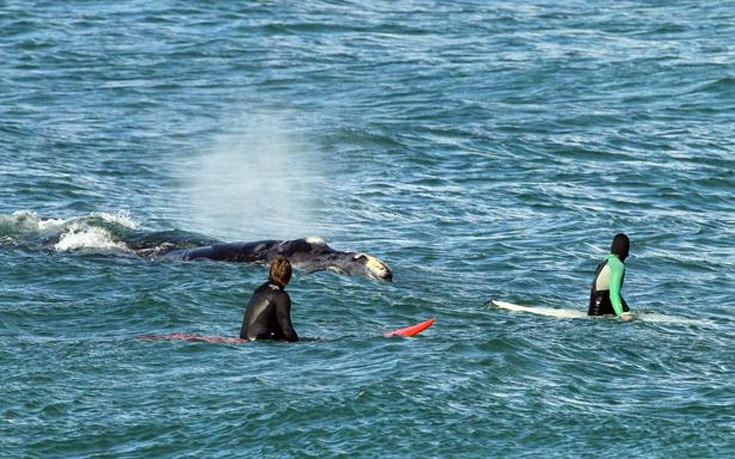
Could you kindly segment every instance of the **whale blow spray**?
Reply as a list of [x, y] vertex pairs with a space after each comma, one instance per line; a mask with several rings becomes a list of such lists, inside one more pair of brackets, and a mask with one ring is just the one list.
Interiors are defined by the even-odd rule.
[[232, 240], [261, 239], [291, 239], [319, 233], [315, 215], [318, 208], [319, 188], [324, 182], [319, 166], [318, 153], [303, 143], [297, 144], [292, 139], [293, 135], [275, 115], [253, 115], [238, 126], [235, 133], [220, 137], [211, 150], [194, 159], [186, 192], [187, 206], [193, 206], [190, 215], [194, 225], [211, 236]]

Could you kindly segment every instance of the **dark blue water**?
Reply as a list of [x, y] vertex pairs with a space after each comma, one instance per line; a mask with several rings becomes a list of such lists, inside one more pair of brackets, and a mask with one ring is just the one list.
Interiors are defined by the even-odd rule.
[[[350, 2], [106, 1], [30, 2], [0, 0], [0, 457], [727, 457], [735, 449], [734, 324], [735, 211], [735, 2], [654, 1], [592, 2]], [[212, 262], [188, 263], [137, 257], [131, 250], [136, 239], [247, 240], [299, 238], [320, 235], [335, 249], [367, 252], [388, 262], [396, 278], [392, 285], [328, 272], [296, 272], [290, 286], [294, 326], [306, 342], [233, 344], [137, 341], [139, 333], [237, 334], [249, 295], [267, 276], [264, 267]], [[594, 270], [617, 231], [633, 239], [623, 294], [641, 318], [625, 323], [610, 319], [561, 319], [499, 310], [485, 305], [491, 298], [550, 308], [584, 311]], [[385, 339], [383, 332], [436, 316], [436, 325], [414, 339]]]

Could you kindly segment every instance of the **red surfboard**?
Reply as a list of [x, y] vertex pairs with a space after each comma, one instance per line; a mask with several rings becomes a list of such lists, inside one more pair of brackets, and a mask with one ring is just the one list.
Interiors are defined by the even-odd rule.
[[403, 328], [390, 332], [384, 334], [385, 337], [401, 336], [402, 337], [411, 337], [416, 335], [428, 328], [435, 322], [436, 318], [432, 318], [427, 320], [408, 327]]
[[[182, 333], [174, 333], [170, 334], [146, 334], [135, 337], [142, 340], [176, 340], [193, 341], [215, 343], [220, 343], [239, 344], [248, 342], [250, 340], [238, 338], [208, 335], [202, 335]], [[386, 338], [397, 336], [404, 337], [411, 337], [416, 335], [428, 328], [437, 320], [433, 318], [416, 324], [411, 326], [395, 330], [384, 334]]]

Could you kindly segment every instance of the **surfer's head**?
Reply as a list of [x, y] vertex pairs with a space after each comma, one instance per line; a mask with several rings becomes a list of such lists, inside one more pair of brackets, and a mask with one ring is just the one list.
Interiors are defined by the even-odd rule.
[[623, 261], [629, 256], [630, 242], [629, 237], [623, 233], [618, 233], [613, 239], [611, 249], [611, 253], [617, 255], [620, 260]]
[[285, 257], [277, 257], [273, 259], [270, 268], [269, 277], [269, 281], [284, 287], [289, 283], [292, 273], [291, 263]]

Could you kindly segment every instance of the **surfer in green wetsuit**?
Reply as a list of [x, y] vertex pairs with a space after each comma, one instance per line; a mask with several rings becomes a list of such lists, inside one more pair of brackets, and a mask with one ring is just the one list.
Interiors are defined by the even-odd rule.
[[625, 273], [624, 261], [629, 256], [630, 241], [627, 235], [620, 233], [613, 238], [610, 254], [598, 265], [592, 285], [588, 312], [588, 316], [613, 315], [626, 320], [633, 317], [627, 304], [621, 294]]

